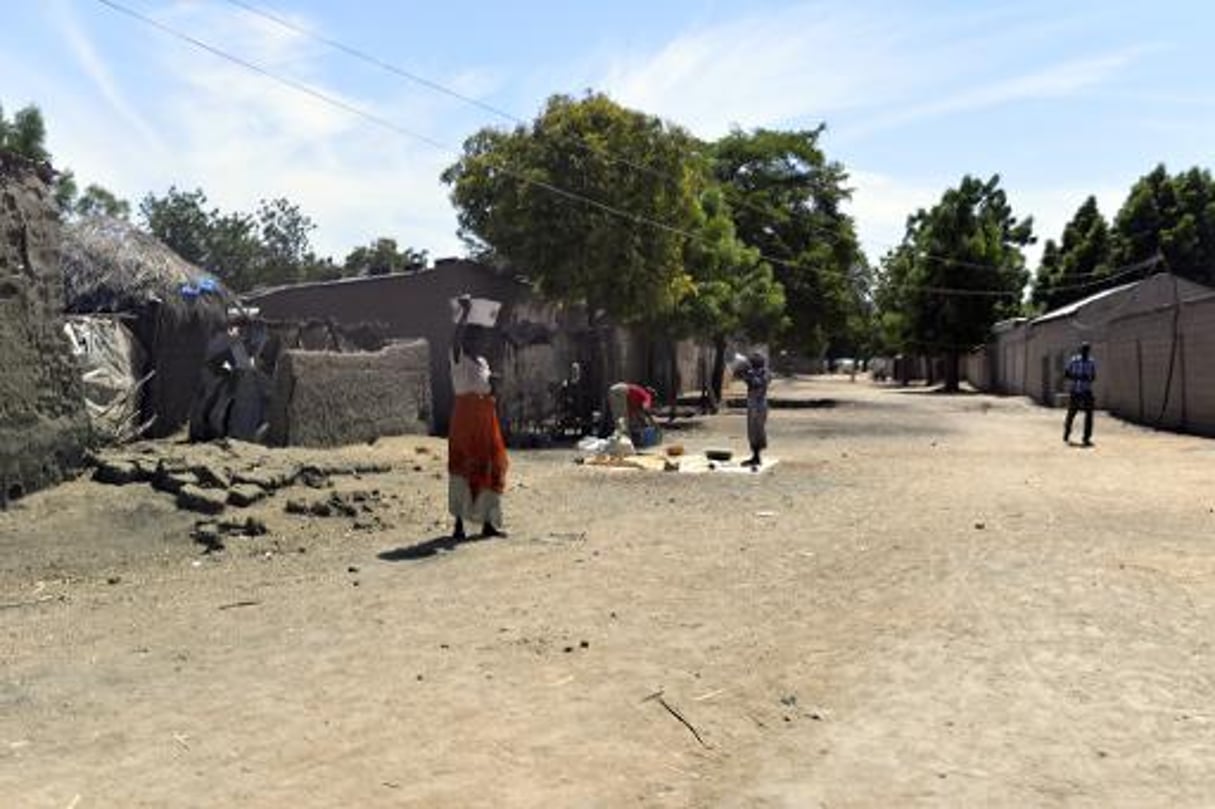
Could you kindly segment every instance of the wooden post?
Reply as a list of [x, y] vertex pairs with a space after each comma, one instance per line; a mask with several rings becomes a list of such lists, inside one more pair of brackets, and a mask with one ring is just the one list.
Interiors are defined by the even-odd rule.
[[1140, 422], [1144, 422], [1145, 414], [1144, 396], [1143, 385], [1143, 368], [1142, 345], [1141, 339], [1137, 337], [1136, 342], [1137, 368], [1138, 416]]
[[1187, 429], [1188, 421], [1187, 384], [1187, 371], [1184, 332], [1178, 333], [1178, 345], [1180, 364], [1181, 406], [1181, 429]]

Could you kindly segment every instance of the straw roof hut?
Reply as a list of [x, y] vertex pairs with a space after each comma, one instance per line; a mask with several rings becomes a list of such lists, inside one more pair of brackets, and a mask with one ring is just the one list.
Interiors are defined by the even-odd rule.
[[154, 238], [124, 221], [102, 217], [92, 217], [64, 225], [60, 249], [66, 311], [73, 314], [111, 313], [125, 316], [147, 359], [141, 376], [151, 372], [142, 403], [142, 419], [153, 422], [147, 434], [155, 437], [169, 435], [185, 423], [198, 390], [208, 339], [227, 324], [228, 303], [233, 299], [226, 289]]

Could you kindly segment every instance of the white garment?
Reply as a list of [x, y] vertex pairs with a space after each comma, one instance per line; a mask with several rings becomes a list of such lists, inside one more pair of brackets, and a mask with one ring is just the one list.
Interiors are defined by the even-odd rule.
[[471, 490], [466, 480], [458, 475], [449, 475], [449, 513], [471, 525], [488, 524], [498, 530], [502, 530], [504, 523], [502, 514], [501, 495], [491, 489], [482, 489], [474, 499]]
[[472, 394], [489, 395], [492, 391], [490, 381], [491, 373], [488, 363], [483, 357], [472, 357], [466, 352], [462, 352], [458, 362], [453, 356], [451, 360], [451, 376], [454, 395]]

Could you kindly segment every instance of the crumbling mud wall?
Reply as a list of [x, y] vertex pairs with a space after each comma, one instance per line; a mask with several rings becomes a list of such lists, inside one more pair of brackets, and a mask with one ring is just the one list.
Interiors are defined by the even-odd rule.
[[59, 220], [45, 181], [35, 166], [0, 151], [0, 508], [13, 498], [61, 481], [68, 470], [79, 464], [88, 438], [88, 424], [81, 382], [62, 326], [63, 290], [58, 264]]
[[381, 436], [429, 432], [432, 412], [429, 376], [429, 348], [425, 339], [391, 344], [377, 352], [340, 353], [289, 350], [282, 353], [277, 364], [269, 411], [268, 443], [279, 446], [337, 446], [371, 441]]

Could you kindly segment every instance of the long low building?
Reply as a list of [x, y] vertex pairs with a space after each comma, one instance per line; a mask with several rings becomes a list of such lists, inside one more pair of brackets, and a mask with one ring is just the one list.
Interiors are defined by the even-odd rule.
[[445, 433], [453, 398], [448, 363], [453, 330], [451, 301], [462, 293], [502, 303], [495, 339], [487, 352], [492, 369], [500, 375], [499, 408], [509, 427], [523, 430], [552, 416], [556, 407], [556, 389], [576, 361], [580, 364], [588, 395], [596, 404], [608, 384], [623, 379], [654, 384], [661, 394], [700, 389], [706, 382], [712, 358], [710, 348], [686, 341], [675, 345], [599, 321], [592, 325], [584, 308], [556, 306], [541, 299], [525, 279], [474, 261], [443, 258], [431, 268], [411, 272], [292, 285], [257, 292], [245, 297], [268, 320], [329, 320], [352, 327], [372, 323], [392, 339], [425, 339], [430, 347], [430, 390], [433, 403], [432, 428], [439, 434]]
[[1062, 402], [1067, 390], [1064, 368], [1081, 343], [1089, 343], [1099, 368], [1094, 390], [1098, 406], [1128, 420], [1171, 429], [1215, 435], [1215, 366], [1201, 360], [1215, 351], [1215, 290], [1165, 272], [1143, 280], [1111, 288], [1034, 318], [1005, 321], [995, 325], [990, 343], [968, 356], [965, 371], [968, 382], [978, 389], [1013, 395], [1025, 395], [1048, 407]]

